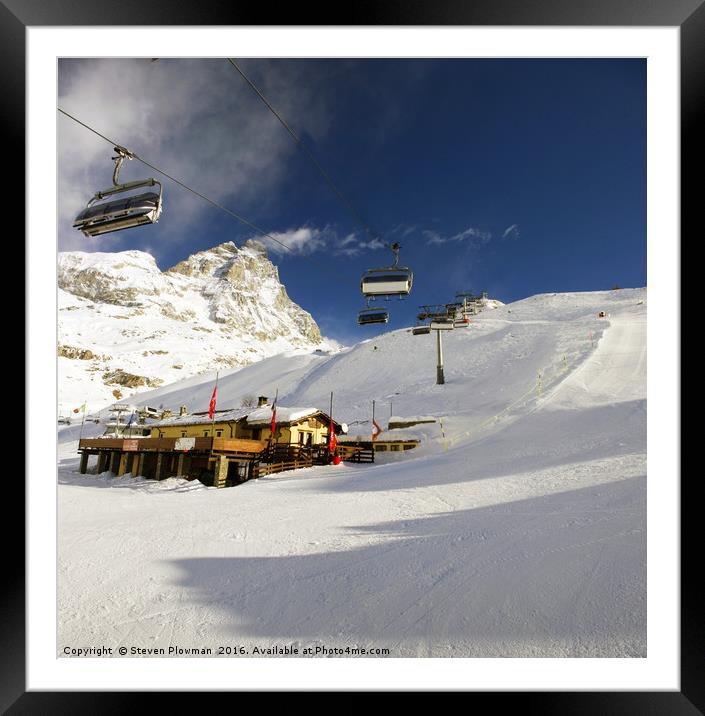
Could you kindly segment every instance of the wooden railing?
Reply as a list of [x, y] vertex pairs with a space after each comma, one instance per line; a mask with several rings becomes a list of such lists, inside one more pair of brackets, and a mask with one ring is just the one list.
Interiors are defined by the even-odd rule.
[[253, 467], [253, 477], [260, 477], [286, 471], [310, 467], [313, 465], [312, 461], [310, 460], [296, 460], [285, 462], [274, 462], [267, 464], [259, 463]]
[[372, 443], [356, 445], [346, 444], [338, 444], [336, 451], [343, 461], [359, 463], [374, 463], [374, 450]]
[[[254, 440], [204, 437], [186, 438], [163, 438], [100, 438], [80, 439], [79, 444], [79, 450], [117, 450], [129, 452], [157, 451], [198, 452], [209, 451], [221, 453], [235, 453], [258, 454], [267, 448], [267, 442]], [[183, 448], [186, 444], [189, 448]]]

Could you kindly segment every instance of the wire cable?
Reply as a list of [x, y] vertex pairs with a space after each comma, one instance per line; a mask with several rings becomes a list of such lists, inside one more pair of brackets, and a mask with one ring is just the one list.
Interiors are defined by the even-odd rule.
[[373, 231], [362, 217], [350, 200], [340, 191], [329, 175], [294, 131], [284, 119], [276, 110], [253, 82], [246, 76], [242, 70], [233, 59], [227, 58], [229, 62], [270, 110], [291, 136], [299, 147], [307, 156], [314, 166], [337, 196], [352, 214], [358, 224], [361, 225], [372, 239], [379, 239], [377, 232]]
[[[132, 158], [136, 159], [148, 167], [174, 182], [183, 188], [231, 216], [241, 223], [255, 230], [258, 234], [271, 240], [293, 253], [291, 248], [270, 234], [246, 219], [205, 195], [190, 187], [180, 180], [174, 177], [150, 163], [133, 152], [130, 152]], [[114, 146], [123, 146], [119, 143], [112, 140], [59, 107], [57, 107], [58, 111], [92, 132]]]

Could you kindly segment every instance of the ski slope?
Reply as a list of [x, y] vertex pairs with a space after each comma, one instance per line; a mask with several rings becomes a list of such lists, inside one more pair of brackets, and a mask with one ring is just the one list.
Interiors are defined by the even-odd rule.
[[[386, 428], [386, 416], [432, 415], [440, 421], [422, 427], [425, 439], [415, 451], [379, 455], [375, 465], [346, 464], [282, 473], [221, 491], [173, 477], [158, 483], [140, 478], [77, 474], [77, 425], [59, 432], [59, 652], [67, 642], [156, 649], [206, 647], [235, 642], [251, 652], [256, 647], [387, 648], [390, 656], [637, 657], [646, 656], [646, 289], [616, 291], [541, 295], [483, 312], [469, 327], [444, 334], [445, 386], [435, 386], [435, 338], [397, 330], [333, 355], [282, 355], [220, 376], [218, 408], [237, 407], [239, 396], [279, 393], [279, 405], [314, 405], [325, 410], [333, 390], [335, 418], [351, 424], [350, 433], [369, 436], [371, 401], [376, 400], [377, 420]], [[144, 394], [144, 403], [207, 410], [213, 382], [193, 379]]]

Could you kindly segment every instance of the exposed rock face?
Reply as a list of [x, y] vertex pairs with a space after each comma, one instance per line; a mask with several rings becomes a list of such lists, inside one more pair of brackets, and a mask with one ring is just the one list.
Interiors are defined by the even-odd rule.
[[146, 388], [205, 372], [243, 366], [274, 354], [295, 349], [310, 350], [329, 347], [311, 315], [292, 301], [280, 281], [278, 271], [259, 242], [249, 241], [240, 248], [230, 241], [193, 255], [162, 272], [151, 255], [137, 250], [117, 253], [68, 252], [59, 254], [58, 268], [59, 302], [59, 380], [60, 402], [68, 406], [87, 395], [94, 396], [90, 402], [112, 403], [111, 389], [120, 384], [126, 397]]
[[99, 355], [95, 354], [90, 350], [66, 345], [59, 345], [57, 351], [57, 355], [65, 358], [83, 360], [110, 360], [110, 356]]
[[261, 243], [249, 240], [240, 250], [231, 242], [221, 244], [208, 251], [198, 253], [168, 269], [167, 274], [179, 274], [204, 283], [202, 293], [209, 301], [209, 317], [215, 323], [244, 331], [259, 341], [267, 341], [277, 337], [290, 337], [296, 345], [301, 339], [314, 345], [322, 341], [320, 331], [312, 316], [291, 301], [279, 279], [278, 270], [268, 259]]
[[163, 380], [156, 378], [149, 378], [142, 376], [130, 374], [120, 369], [108, 372], [102, 374], [103, 382], [107, 385], [119, 385], [132, 388], [144, 386], [153, 387], [157, 387], [163, 383]]

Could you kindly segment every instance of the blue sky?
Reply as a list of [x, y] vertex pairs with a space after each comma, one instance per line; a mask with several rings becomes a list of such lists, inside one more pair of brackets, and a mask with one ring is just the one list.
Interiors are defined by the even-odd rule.
[[[456, 291], [473, 289], [507, 302], [544, 292], [578, 291], [646, 285], [646, 61], [638, 59], [277, 60], [243, 59], [238, 62], [285, 118], [379, 237], [373, 241], [321, 178], [276, 119], [225, 60], [63, 60], [59, 68], [59, 106], [291, 245], [292, 253], [271, 246], [270, 255], [291, 298], [313, 314], [325, 334], [347, 343], [413, 323], [418, 304], [450, 302]], [[164, 270], [193, 252], [230, 240], [239, 244], [256, 234], [166, 180], [164, 211], [158, 224], [88, 240], [69, 226], [93, 191], [110, 185], [112, 147], [59, 115], [59, 250], [150, 251]], [[357, 327], [356, 314], [364, 305], [358, 282], [365, 268], [388, 264], [392, 254], [382, 244], [399, 240], [402, 262], [414, 270], [414, 289], [408, 299], [389, 301], [390, 323], [385, 327]], [[152, 174], [143, 165], [127, 163], [121, 178], [128, 180]]]

